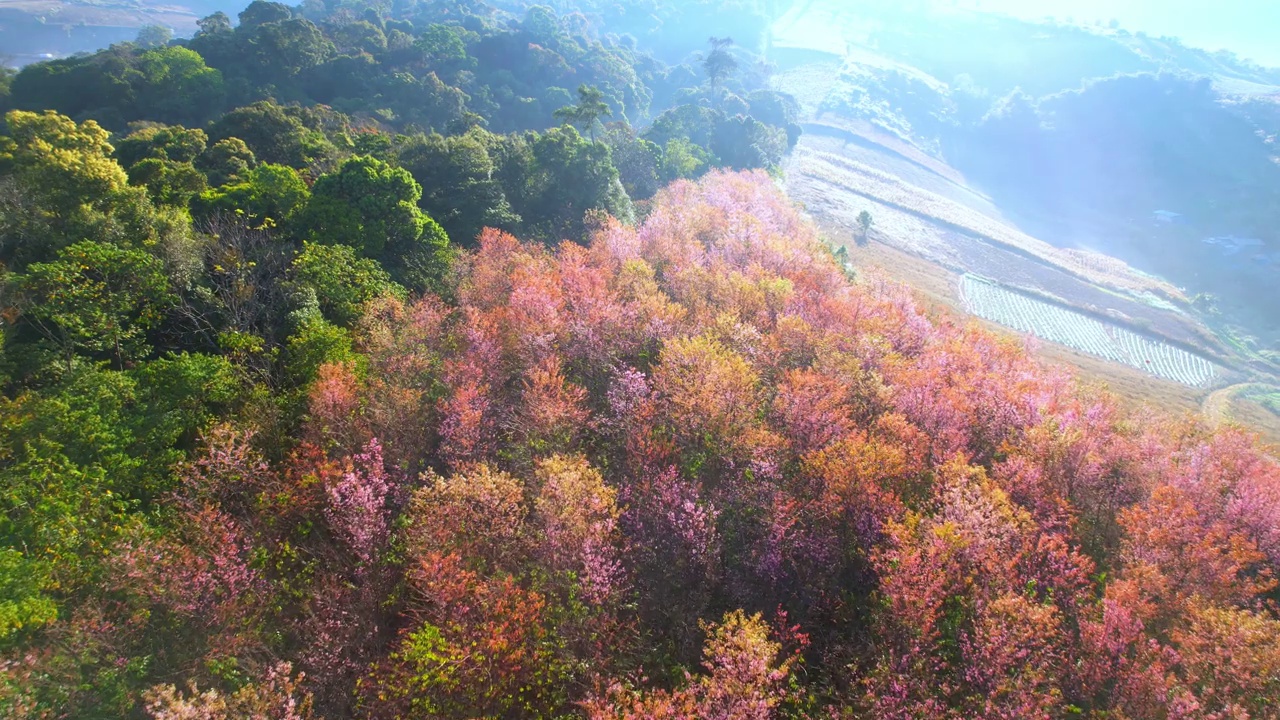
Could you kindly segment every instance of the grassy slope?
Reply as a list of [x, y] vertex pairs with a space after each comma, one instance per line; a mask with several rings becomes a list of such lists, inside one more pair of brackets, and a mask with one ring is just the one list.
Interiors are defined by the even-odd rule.
[[803, 138], [788, 164], [789, 190], [815, 214], [846, 228], [861, 209], [869, 209], [888, 243], [956, 271], [972, 272], [1099, 315], [1141, 332], [1158, 335], [1222, 358], [1226, 350], [1184, 310], [1185, 300], [1176, 288], [1157, 278], [1135, 272], [1125, 264], [1107, 256], [1054, 247], [1023, 233], [1003, 219], [989, 200], [958, 183], [953, 170], [944, 177], [929, 172], [928, 166], [904, 161], [896, 151], [871, 149], [871, 140], [856, 142], [811, 135]]
[[[937, 312], [953, 314], [998, 332], [1010, 333], [1009, 329], [970, 315], [965, 310], [956, 292], [959, 275], [937, 264], [878, 241], [873, 231], [871, 243], [859, 246], [854, 244], [852, 234], [828, 222], [819, 221], [819, 225], [833, 242], [849, 247], [851, 261], [860, 268], [881, 273], [890, 278], [910, 285], [925, 305]], [[1036, 343], [1037, 354], [1049, 361], [1068, 364], [1077, 369], [1082, 380], [1088, 382], [1103, 381], [1133, 405], [1154, 404], [1173, 411], [1198, 409], [1208, 392], [1150, 376], [1144, 373], [1051, 343]]]
[[[965, 315], [956, 290], [958, 273], [978, 261], [972, 247], [958, 242], [958, 234], [946, 228], [962, 230], [1009, 245], [1013, 251], [1034, 256], [1032, 265], [1054, 268], [1110, 293], [1125, 293], [1107, 307], [1106, 295], [1085, 297], [1067, 287], [1033, 287], [1053, 273], [1029, 271], [1021, 284], [1064, 301], [1089, 310], [1132, 308], [1144, 290], [1183, 301], [1164, 281], [1134, 272], [1118, 260], [1051, 247], [1013, 227], [985, 195], [968, 187], [960, 174], [890, 130], [823, 112], [823, 96], [840, 90], [831, 73], [839, 61], [833, 59], [825, 63], [788, 68], [774, 79], [778, 87], [796, 93], [809, 118], [806, 137], [788, 169], [788, 186], [794, 197], [805, 203], [834, 242], [848, 246], [853, 263], [861, 267], [877, 267], [888, 276], [913, 286], [927, 303], [943, 312]], [[1037, 343], [1040, 356], [1075, 367], [1083, 382], [1102, 382], [1133, 405], [1151, 404], [1170, 410], [1198, 411], [1211, 394], [1050, 343]], [[1280, 444], [1280, 417], [1246, 397], [1229, 396], [1218, 416], [1224, 421], [1238, 421], [1259, 431], [1268, 442]], [[1234, 353], [1207, 328], [1182, 311], [1169, 313], [1163, 334], [1193, 343], [1226, 360]], [[854, 246], [851, 218], [863, 209], [870, 209], [878, 224], [870, 245]], [[1139, 330], [1152, 330], [1150, 319], [1126, 315], [1127, 324]], [[1163, 60], [1174, 53], [1162, 44], [1147, 51]], [[1010, 257], [996, 257], [990, 262], [1007, 268]], [[974, 317], [974, 321], [997, 330], [1008, 330]]]

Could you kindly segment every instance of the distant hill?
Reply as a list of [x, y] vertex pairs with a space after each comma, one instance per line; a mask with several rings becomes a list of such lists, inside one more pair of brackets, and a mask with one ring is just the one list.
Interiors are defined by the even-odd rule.
[[6, 64], [21, 66], [38, 60], [94, 51], [114, 43], [135, 39], [140, 28], [149, 25], [167, 26], [178, 36], [191, 35], [196, 29], [196, 20], [220, 9], [232, 16], [247, 4], [236, 0], [111, 0], [104, 2], [89, 0], [0, 0], [0, 57]]

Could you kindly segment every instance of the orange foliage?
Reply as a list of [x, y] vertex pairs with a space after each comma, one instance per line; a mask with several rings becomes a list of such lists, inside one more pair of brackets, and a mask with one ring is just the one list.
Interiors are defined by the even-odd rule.
[[[362, 363], [325, 366], [309, 390], [304, 442], [276, 469], [224, 431], [183, 473], [178, 541], [123, 550], [116, 583], [138, 608], [162, 608], [198, 628], [211, 653], [296, 654], [326, 711], [355, 690], [358, 711], [370, 717], [565, 717], [580, 709], [590, 718], [779, 718], [839, 713], [886, 718], [1274, 718], [1280, 657], [1275, 577], [1280, 568], [1280, 466], [1238, 431], [1209, 431], [1194, 420], [1125, 413], [1109, 395], [1038, 363], [1017, 343], [919, 310], [908, 291], [869, 274], [852, 283], [804, 219], [765, 174], [712, 173], [699, 182], [677, 182], [657, 196], [639, 228], [599, 221], [589, 246], [538, 247], [490, 229], [459, 263], [456, 301], [378, 299], [354, 333]], [[288, 618], [289, 637], [255, 638], [267, 607]], [[752, 613], [780, 607], [802, 626], [812, 645], [790, 641], [799, 634]], [[344, 659], [324, 678], [320, 656]]]

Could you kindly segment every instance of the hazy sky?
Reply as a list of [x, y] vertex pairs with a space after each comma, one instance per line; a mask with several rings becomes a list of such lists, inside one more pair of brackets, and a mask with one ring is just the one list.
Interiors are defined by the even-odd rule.
[[1060, 19], [1073, 16], [1077, 22], [1118, 19], [1123, 27], [1132, 31], [1141, 30], [1153, 35], [1169, 35], [1181, 38], [1186, 44], [1213, 50], [1225, 48], [1266, 65], [1280, 67], [1280, 0], [962, 0], [961, 5], [999, 11], [1035, 19], [1049, 14]]

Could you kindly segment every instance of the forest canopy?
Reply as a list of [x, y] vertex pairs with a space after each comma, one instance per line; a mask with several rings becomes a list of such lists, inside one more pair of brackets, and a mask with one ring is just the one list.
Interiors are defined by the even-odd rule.
[[772, 3], [582, 3], [577, 13], [515, 3], [280, 4], [255, 0], [236, 19], [212, 14], [191, 40], [132, 44], [23, 68], [8, 90], [0, 153], [0, 713], [5, 718], [548, 718], [1269, 717], [1280, 694], [1280, 465], [1243, 432], [1124, 408], [1113, 396], [1033, 359], [1018, 342], [922, 309], [906, 289], [849, 266], [780, 190], [773, 174], [800, 133], [794, 99], [770, 89], [756, 51]]

